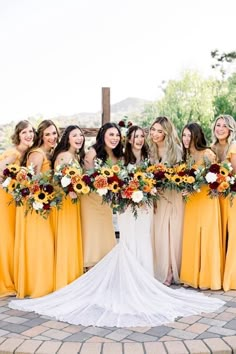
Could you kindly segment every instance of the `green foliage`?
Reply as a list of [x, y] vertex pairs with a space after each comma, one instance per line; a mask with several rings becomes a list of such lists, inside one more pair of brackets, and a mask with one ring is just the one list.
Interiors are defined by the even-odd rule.
[[199, 73], [191, 71], [186, 71], [179, 80], [172, 80], [168, 82], [165, 88], [163, 88], [164, 97], [161, 99], [147, 106], [144, 115], [147, 119], [143, 126], [149, 125], [158, 115], [165, 115], [171, 118], [179, 134], [180, 135], [184, 125], [192, 121], [199, 122], [203, 128], [208, 139], [210, 139], [211, 133], [211, 122], [214, 116], [214, 111], [213, 102], [216, 89], [216, 84], [215, 80], [211, 79], [206, 80], [201, 77]]

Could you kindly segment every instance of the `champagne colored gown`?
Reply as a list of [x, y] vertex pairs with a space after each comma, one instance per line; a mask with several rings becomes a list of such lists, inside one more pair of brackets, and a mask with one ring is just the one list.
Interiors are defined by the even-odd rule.
[[[180, 280], [184, 283], [195, 288], [209, 288], [213, 290], [221, 289], [222, 285], [223, 262], [222, 251], [222, 239], [221, 224], [220, 207], [218, 198], [210, 198], [207, 194], [208, 186], [202, 186], [200, 192], [190, 196], [186, 204], [185, 208], [183, 232], [183, 241], [182, 258]], [[214, 159], [214, 153], [208, 149], [202, 152], [202, 157], [196, 163], [196, 165], [204, 164], [204, 158]]]
[[[15, 228], [16, 208], [14, 203], [9, 204], [12, 200], [11, 195], [7, 193], [2, 189], [0, 189], [0, 203], [1, 207], [0, 220], [1, 227], [0, 242], [0, 297], [4, 296], [13, 295], [16, 293], [15, 288], [13, 272], [14, 251], [15, 233]], [[0, 161], [1, 161], [10, 156], [14, 157], [14, 164], [20, 165], [20, 154], [15, 147], [4, 152], [0, 157]]]
[[[51, 214], [45, 219], [35, 212], [31, 213], [29, 212], [25, 217], [25, 207], [24, 206], [17, 208], [16, 221], [16, 239], [15, 246], [14, 269], [14, 274], [17, 293], [17, 297], [22, 298], [27, 296], [34, 297], [40, 297], [53, 291], [55, 271], [55, 256], [54, 245], [55, 241], [53, 225], [53, 218]], [[40, 172], [47, 172], [50, 168], [50, 163], [42, 149], [39, 148], [32, 151], [36, 151], [43, 154], [43, 164]]]

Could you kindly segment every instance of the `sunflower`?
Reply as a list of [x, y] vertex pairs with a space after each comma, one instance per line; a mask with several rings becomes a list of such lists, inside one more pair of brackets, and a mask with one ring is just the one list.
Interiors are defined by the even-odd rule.
[[134, 180], [144, 179], [145, 178], [145, 174], [143, 172], [139, 171], [137, 171], [134, 175]]
[[182, 177], [178, 175], [173, 175], [171, 178], [171, 179], [174, 183], [178, 185], [182, 183], [183, 181]]
[[12, 179], [8, 185], [7, 188], [8, 188], [8, 192], [10, 192], [10, 193], [14, 191], [17, 185], [17, 182], [16, 184], [15, 180]]
[[81, 180], [77, 182], [73, 185], [73, 187], [75, 192], [78, 193], [83, 193], [83, 189], [86, 187], [85, 183]]
[[155, 171], [156, 169], [155, 165], [150, 165], [152, 166], [148, 166], [146, 171], [148, 172], [152, 172], [151, 173]]
[[68, 175], [71, 177], [75, 175], [79, 174], [80, 171], [76, 168], [74, 167], [68, 167], [65, 172], [67, 176]]
[[180, 172], [184, 171], [186, 168], [186, 164], [182, 164], [175, 166], [175, 169], [177, 173]]
[[104, 168], [101, 168], [101, 175], [105, 177], [111, 177], [115, 174], [114, 173], [111, 168], [106, 167], [102, 167]]
[[120, 168], [117, 164], [112, 166], [112, 171], [115, 173], [119, 173], [120, 172]]
[[220, 172], [221, 175], [226, 176], [230, 173], [229, 172], [226, 168], [222, 167], [221, 167], [219, 172]]
[[20, 166], [13, 164], [9, 164], [7, 167], [9, 171], [10, 172], [15, 174], [19, 172], [20, 170]]
[[119, 184], [117, 182], [113, 182], [109, 187], [110, 190], [114, 193], [118, 193], [118, 192], [120, 189]]
[[37, 191], [34, 194], [34, 198], [36, 202], [43, 203], [48, 203], [49, 199], [48, 197], [49, 197], [48, 193], [41, 190]]

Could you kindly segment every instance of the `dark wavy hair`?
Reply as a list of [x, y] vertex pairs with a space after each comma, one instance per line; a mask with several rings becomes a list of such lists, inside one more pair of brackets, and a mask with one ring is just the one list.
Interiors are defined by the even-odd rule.
[[120, 141], [118, 145], [113, 149], [113, 152], [115, 157], [119, 158], [123, 156], [123, 147], [121, 139], [121, 132], [117, 124], [115, 123], [109, 122], [107, 123], [106, 123], [100, 128], [96, 137], [96, 141], [94, 145], [92, 147], [95, 149], [96, 153], [96, 157], [100, 159], [104, 162], [109, 158], [108, 154], [106, 150], [105, 149], [105, 134], [109, 128], [116, 128], [118, 132], [120, 137]]
[[[130, 163], [133, 164], [137, 163], [136, 162], [136, 158], [132, 150], [132, 145], [129, 140], [131, 139], [133, 133], [134, 133], [133, 140], [134, 141], [136, 133], [139, 130], [141, 130], [145, 137], [145, 133], [144, 130], [140, 127], [136, 125], [132, 125], [128, 130], [126, 134], [126, 139], [124, 157], [124, 162], [126, 166]], [[149, 148], [147, 142], [145, 141], [143, 147], [142, 145], [141, 154], [141, 158], [144, 159], [148, 158], [149, 152]]]
[[84, 150], [85, 142], [85, 137], [83, 132], [79, 126], [77, 125], [69, 125], [64, 131], [61, 138], [60, 142], [58, 144], [55, 149], [51, 160], [52, 168], [54, 168], [54, 164], [56, 159], [58, 155], [62, 152], [68, 151], [70, 147], [69, 138], [70, 133], [74, 130], [77, 129], [79, 129], [82, 134], [83, 134], [84, 140], [79, 152], [77, 152], [79, 158], [80, 164], [83, 164], [83, 162], [85, 154], [85, 148]]
[[[185, 125], [182, 131], [182, 136], [185, 129], [187, 129], [190, 131], [191, 135], [190, 145], [193, 143], [196, 150], [198, 151], [202, 151], [208, 148], [205, 136], [203, 131], [201, 127], [198, 123], [192, 122]], [[185, 148], [183, 143], [182, 142], [183, 150], [183, 160], [186, 161], [188, 157], [189, 153], [189, 149], [187, 149]]]

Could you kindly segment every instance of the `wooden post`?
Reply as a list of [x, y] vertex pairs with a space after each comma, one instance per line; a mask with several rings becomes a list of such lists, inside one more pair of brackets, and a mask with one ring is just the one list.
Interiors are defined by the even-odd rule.
[[110, 122], [110, 88], [108, 87], [102, 87], [102, 125], [108, 122]]

